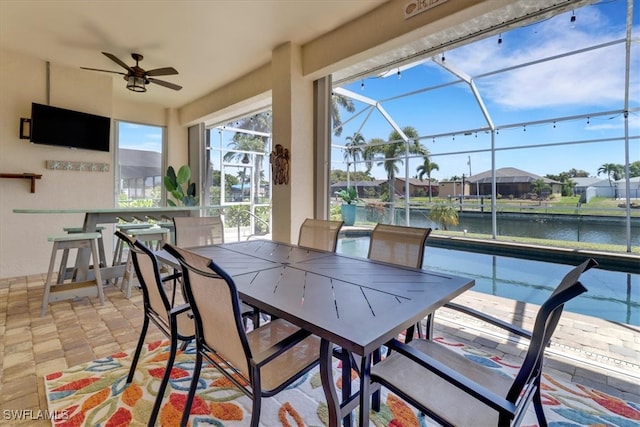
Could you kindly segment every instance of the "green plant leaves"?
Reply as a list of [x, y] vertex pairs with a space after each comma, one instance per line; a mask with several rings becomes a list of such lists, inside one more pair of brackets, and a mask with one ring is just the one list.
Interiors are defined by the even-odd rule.
[[[188, 183], [191, 177], [191, 171], [189, 165], [184, 165], [178, 169], [177, 176], [173, 167], [169, 166], [167, 170], [167, 173], [163, 180], [164, 185], [168, 193], [176, 201], [168, 199], [166, 203], [170, 206], [178, 206], [178, 203], [184, 206], [198, 206], [198, 200], [195, 183]], [[183, 184], [187, 184], [186, 193], [183, 188]]]

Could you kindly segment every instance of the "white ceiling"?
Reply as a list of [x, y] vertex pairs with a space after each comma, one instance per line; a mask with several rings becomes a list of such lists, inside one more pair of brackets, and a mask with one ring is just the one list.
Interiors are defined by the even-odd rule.
[[113, 74], [115, 96], [153, 103], [169, 107], [180, 107], [270, 61], [273, 48], [287, 41], [303, 44], [377, 7], [387, 0], [182, 0], [79, 1], [75, 0], [0, 0], [0, 48], [20, 52], [52, 63], [75, 67], [86, 67], [119, 71], [125, 70], [103, 55], [101, 51], [112, 53], [129, 65], [135, 64], [130, 54], [136, 52], [145, 56], [140, 66], [146, 70], [163, 67], [175, 67], [180, 75], [157, 78], [183, 86], [182, 90], [176, 91], [154, 84], [149, 85], [147, 93], [141, 94], [126, 90], [122, 76]]

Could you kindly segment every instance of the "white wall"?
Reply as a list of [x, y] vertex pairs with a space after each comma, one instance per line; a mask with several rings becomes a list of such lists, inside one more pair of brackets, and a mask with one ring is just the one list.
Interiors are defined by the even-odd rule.
[[[62, 233], [62, 226], [81, 226], [84, 216], [75, 214], [13, 214], [14, 208], [52, 209], [73, 208], [113, 208], [114, 198], [114, 172], [113, 125], [112, 132], [111, 152], [78, 150], [34, 144], [19, 138], [20, 117], [30, 117], [31, 102], [47, 104], [46, 62], [13, 52], [0, 49], [0, 173], [34, 173], [43, 175], [36, 183], [35, 193], [30, 193], [30, 181], [21, 179], [0, 179], [0, 279], [46, 272], [52, 246], [47, 240], [48, 235]], [[113, 76], [50, 64], [50, 105], [131, 121], [160, 125], [166, 125], [167, 113], [166, 109], [144, 104], [117, 102], [113, 100]], [[46, 160], [64, 160], [109, 163], [110, 172], [67, 171], [46, 169]], [[170, 143], [178, 147], [186, 145], [186, 133], [174, 129], [171, 133], [174, 137]], [[107, 231], [105, 244], [110, 247], [112, 235]]]

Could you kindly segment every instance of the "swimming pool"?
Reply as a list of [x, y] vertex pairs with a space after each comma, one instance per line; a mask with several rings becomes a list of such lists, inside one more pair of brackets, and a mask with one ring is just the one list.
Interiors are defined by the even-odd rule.
[[[538, 261], [431, 247], [427, 244], [423, 268], [473, 278], [476, 282], [472, 290], [493, 295], [536, 304], [542, 304], [572, 266], [564, 264]], [[640, 275], [628, 273], [602, 270], [596, 268], [583, 273], [581, 281], [589, 291], [566, 304], [565, 310], [613, 321], [640, 326]], [[338, 240], [337, 252], [349, 255], [367, 257], [369, 237], [345, 237]]]

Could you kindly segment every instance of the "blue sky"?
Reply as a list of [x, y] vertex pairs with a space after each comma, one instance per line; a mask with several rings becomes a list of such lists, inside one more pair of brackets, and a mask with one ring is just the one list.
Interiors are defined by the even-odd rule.
[[134, 149], [161, 152], [162, 150], [162, 127], [152, 126], [126, 122], [119, 122], [119, 148]]
[[[496, 167], [516, 167], [539, 175], [556, 174], [573, 168], [585, 170], [594, 177], [603, 163], [624, 163], [624, 122], [622, 114], [596, 115], [600, 113], [624, 109], [625, 43], [540, 63], [536, 61], [624, 38], [627, 0], [613, 0], [586, 7], [453, 50], [439, 53], [436, 58], [445, 57], [445, 64], [472, 77], [493, 122], [497, 126], [496, 145]], [[469, 175], [469, 157], [473, 174], [491, 169], [490, 134], [485, 132], [463, 132], [486, 127], [487, 123], [467, 83], [460, 83], [404, 97], [400, 95], [456, 81], [456, 77], [429, 59], [409, 69], [390, 70], [387, 77], [375, 76], [343, 86], [348, 90], [379, 102], [400, 126], [413, 126], [421, 136], [446, 134], [450, 135], [422, 140], [441, 170], [433, 172], [433, 177], [441, 180], [454, 176]], [[340, 114], [345, 125], [342, 137], [334, 137], [333, 145], [344, 145], [345, 138], [359, 131], [366, 138], [387, 138], [392, 129], [381, 113], [374, 110], [370, 115], [364, 103], [356, 102], [355, 118], [345, 111]], [[640, 2], [634, 2], [634, 34], [636, 41], [632, 43], [630, 109], [640, 106], [640, 50], [637, 31]], [[629, 134], [637, 137], [640, 133], [640, 112], [629, 114]], [[640, 140], [630, 140], [630, 161], [640, 160]], [[346, 169], [346, 165], [336, 163], [344, 158], [339, 150], [332, 150], [334, 169]], [[530, 66], [487, 76], [481, 75], [525, 63], [535, 63]], [[538, 121], [592, 114], [575, 120], [533, 124]], [[419, 162], [417, 158], [409, 163], [409, 175], [414, 176]], [[371, 173], [379, 179], [387, 175], [380, 167], [374, 167]], [[548, 146], [521, 150], [512, 148], [547, 144]], [[514, 128], [499, 128], [509, 124], [523, 124]], [[400, 165], [399, 176], [404, 176], [404, 165]], [[585, 140], [598, 142], [573, 144]], [[576, 18], [575, 23], [570, 22], [572, 13]]]

